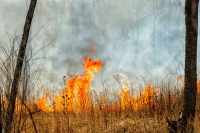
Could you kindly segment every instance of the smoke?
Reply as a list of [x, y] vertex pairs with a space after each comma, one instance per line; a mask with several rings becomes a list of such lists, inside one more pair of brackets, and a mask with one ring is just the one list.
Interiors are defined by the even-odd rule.
[[[75, 75], [83, 72], [83, 63], [82, 59], [87, 56], [93, 57], [90, 53], [89, 47], [98, 46], [94, 53], [94, 57], [103, 61], [105, 67], [100, 70], [100, 75], [97, 75], [93, 84], [98, 90], [102, 82], [107, 81], [109, 85], [115, 82], [112, 76], [118, 71], [122, 72], [129, 77], [129, 80], [143, 76], [147, 79], [163, 78], [168, 74], [172, 76], [178, 76], [184, 73], [184, 51], [185, 39], [184, 6], [185, 0], [168, 1], [152, 0], [136, 0], [132, 1], [116, 0], [43, 0], [38, 2], [34, 16], [30, 38], [33, 38], [30, 44], [34, 52], [54, 40], [47, 48], [41, 50], [34, 58], [47, 57], [44, 59], [39, 59], [32, 61], [33, 67], [42, 64], [44, 69], [41, 78], [43, 82], [62, 82], [63, 76]], [[6, 41], [6, 31], [12, 35], [16, 32], [17, 35], [21, 35], [23, 31], [23, 27], [30, 0], [1, 0], [0, 5], [0, 30], [0, 41]], [[198, 60], [198, 67], [200, 62]]]

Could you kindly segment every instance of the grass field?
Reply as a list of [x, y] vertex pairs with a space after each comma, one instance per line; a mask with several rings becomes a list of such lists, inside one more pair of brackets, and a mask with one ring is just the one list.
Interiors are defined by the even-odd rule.
[[[37, 131], [43, 133], [64, 133], [68, 132], [73, 133], [111, 133], [142, 133], [146, 132], [149, 133], [153, 132], [158, 133], [168, 132], [168, 128], [166, 120], [166, 116], [167, 117], [172, 120], [176, 120], [179, 118], [180, 114], [183, 92], [180, 88], [174, 88], [162, 87], [159, 93], [153, 99], [143, 103], [140, 103], [141, 107], [136, 108], [130, 103], [126, 103], [123, 105], [122, 100], [119, 96], [115, 97], [115, 101], [112, 101], [102, 93], [103, 94], [95, 98], [99, 100], [94, 104], [92, 103], [86, 107], [82, 107], [69, 111], [65, 109], [58, 111], [54, 110], [53, 112], [44, 111], [40, 111], [34, 114], [33, 115], [33, 120], [36, 126]], [[19, 127], [21, 128], [23, 123], [24, 123], [22, 132], [27, 133], [33, 133], [35, 132], [33, 124], [30, 115], [27, 113], [19, 115], [15, 115], [15, 118], [13, 122], [13, 132], [17, 132]], [[196, 115], [195, 124], [195, 131], [199, 132], [200, 122], [199, 94], [197, 97]], [[19, 125], [19, 119], [21, 116], [21, 121]], [[34, 110], [38, 110], [37, 106]], [[150, 100], [153, 97], [148, 97]]]
[[[84, 63], [84, 72], [76, 76], [71, 76], [66, 81], [65, 86], [61, 94], [57, 95], [48, 91], [43, 95], [39, 95], [39, 93], [33, 94], [35, 86], [35, 81], [38, 81], [38, 75], [34, 73], [35, 78], [30, 75], [28, 79], [24, 78], [25, 68], [23, 69], [23, 73], [20, 82], [18, 95], [16, 103], [14, 118], [12, 125], [12, 132], [33, 133], [37, 132], [42, 133], [126, 133], [142, 133], [146, 132], [149, 133], [153, 132], [158, 133], [168, 132], [168, 126], [166, 120], [166, 116], [171, 120], [178, 120], [179, 116], [180, 116], [183, 93], [184, 82], [182, 82], [183, 75], [176, 80], [180, 83], [163, 83], [155, 85], [146, 83], [136, 88], [131, 87], [126, 81], [127, 77], [123, 74], [119, 72], [115, 73], [117, 83], [121, 86], [121, 90], [112, 92], [108, 86], [105, 87], [103, 92], [97, 94], [95, 91], [96, 88], [90, 88], [91, 82], [95, 77], [95, 73], [99, 73], [100, 69], [105, 65], [99, 60], [94, 60], [87, 57], [83, 59]], [[8, 103], [9, 90], [11, 88], [16, 58], [14, 54], [14, 44], [11, 48], [11, 52], [5, 55], [8, 55], [7, 59], [0, 66], [0, 76], [1, 80], [0, 84], [1, 94], [1, 114], [0, 120], [4, 127], [5, 114]], [[200, 87], [200, 80], [197, 83], [197, 100], [195, 124], [195, 132], [200, 132]], [[133, 88], [138, 91], [137, 96], [133, 92]], [[29, 80], [29, 85], [28, 87], [25, 80]]]

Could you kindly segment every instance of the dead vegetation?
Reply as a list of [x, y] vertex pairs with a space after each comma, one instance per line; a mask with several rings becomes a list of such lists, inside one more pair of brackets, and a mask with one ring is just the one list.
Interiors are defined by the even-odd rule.
[[[56, 108], [56, 101], [52, 97], [41, 97], [43, 104], [41, 105], [47, 105], [47, 98], [51, 102], [54, 108], [48, 111], [48, 107], [37, 106], [40, 97], [39, 93], [35, 94], [36, 90], [35, 89], [40, 73], [39, 69], [33, 73], [27, 73], [27, 66], [25, 66], [22, 71], [23, 71], [19, 86], [20, 89], [17, 98], [15, 113], [11, 128], [12, 128], [12, 132], [33, 133], [37, 132], [46, 133], [87, 133], [85, 132], [92, 133], [134, 133], [153, 132], [158, 133], [169, 132], [166, 117], [167, 117], [171, 120], [177, 120], [180, 115], [181, 106], [183, 95], [183, 88], [181, 84], [163, 83], [155, 87], [149, 84], [145, 84], [144, 88], [139, 87], [141, 90], [137, 97], [133, 96], [133, 90], [126, 84], [123, 85], [120, 81], [116, 80], [116, 83], [121, 85], [121, 91], [111, 93], [108, 86], [104, 86], [105, 90], [97, 95], [95, 89], [90, 92], [86, 86], [87, 95], [84, 96], [91, 102], [85, 102], [88, 105], [73, 108], [72, 103], [66, 101], [68, 100], [69, 90], [58, 96], [63, 97], [62, 105], [59, 105], [60, 109]], [[7, 98], [9, 94], [13, 78], [13, 69], [15, 65], [17, 46], [15, 43], [15, 38], [10, 37], [11, 45], [7, 48], [0, 49], [4, 51], [5, 58], [1, 58], [0, 71], [1, 107], [0, 118], [2, 126], [4, 127], [5, 114], [7, 106]], [[195, 124], [195, 131], [198, 132], [200, 125], [200, 109], [199, 102], [200, 104], [199, 93], [197, 97], [197, 102]], [[27, 54], [27, 59], [31, 59], [34, 54], [28, 55]], [[93, 62], [91, 64], [97, 64], [99, 63]], [[90, 62], [91, 60], [87, 59], [86, 61]], [[93, 75], [89, 78], [93, 79]], [[198, 91], [200, 85], [198, 83]], [[68, 90], [69, 86], [65, 86]], [[160, 88], [158, 90], [154, 88]], [[73, 78], [70, 79], [74, 81]], [[0, 46], [3, 48], [3, 45]]]
[[[88, 132], [91, 133], [95, 132], [100, 133], [125, 133], [125, 132], [129, 133], [133, 133], [152, 132], [159, 133], [168, 132], [168, 126], [166, 120], [166, 115], [170, 120], [178, 119], [179, 115], [178, 110], [180, 110], [180, 105], [182, 97], [182, 93], [179, 97], [177, 95], [169, 97], [172, 99], [176, 99], [174, 104], [169, 104], [168, 100], [169, 96], [169, 92], [163, 95], [168, 99], [159, 99], [157, 104], [153, 109], [148, 107], [144, 110], [135, 111], [131, 109], [124, 110], [112, 109], [108, 106], [103, 110], [99, 109], [94, 111], [91, 110], [80, 113], [68, 112], [50, 112], [52, 113], [38, 112], [33, 115], [33, 119], [35, 123], [38, 132], [55, 133], [55, 132], [64, 133], [68, 132], [73, 133], [84, 133]], [[20, 123], [20, 128], [24, 124], [22, 132], [34, 133], [35, 132], [30, 115], [26, 113], [23, 117], [24, 121]], [[198, 132], [200, 124], [199, 103], [197, 106], [197, 113], [195, 121], [195, 131]], [[16, 115], [12, 125], [15, 125], [19, 122], [19, 115]], [[17, 132], [17, 126], [13, 126], [13, 132]], [[198, 104], [199, 102], [199, 95], [198, 97]]]

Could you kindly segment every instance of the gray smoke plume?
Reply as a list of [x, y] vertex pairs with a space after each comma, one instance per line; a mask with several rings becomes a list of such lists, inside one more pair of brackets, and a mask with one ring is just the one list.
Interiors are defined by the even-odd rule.
[[[31, 43], [34, 52], [54, 40], [49, 46], [38, 53], [35, 57], [46, 57], [45, 59], [35, 60], [33, 68], [42, 63], [44, 70], [41, 77], [42, 82], [62, 82], [63, 76], [75, 75], [83, 73], [83, 63], [82, 59], [87, 56], [91, 57], [89, 47], [97, 46], [94, 55], [95, 59], [100, 59], [106, 66], [100, 70], [100, 75], [97, 75], [93, 84], [97, 90], [101, 88], [101, 83], [106, 81], [111, 85], [116, 82], [112, 77], [118, 70], [128, 76], [130, 81], [136, 78], [143, 76], [147, 79], [152, 80], [156, 78], [162, 78], [169, 74], [172, 76], [178, 76], [184, 73], [185, 24], [184, 11], [184, 6], [185, 0], [178, 0], [174, 1], [164, 0], [100, 0], [43, 0], [38, 2], [32, 26]], [[0, 41], [6, 41], [6, 31], [12, 35], [16, 32], [17, 35], [21, 35], [23, 31], [23, 27], [30, 0], [1, 0], [0, 5]], [[200, 63], [198, 59], [198, 68]], [[198, 57], [200, 56], [198, 52]]]

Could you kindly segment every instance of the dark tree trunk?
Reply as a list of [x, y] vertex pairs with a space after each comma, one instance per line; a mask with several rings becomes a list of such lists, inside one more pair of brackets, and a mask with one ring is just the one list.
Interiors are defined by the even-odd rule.
[[[198, 25], [198, 6], [199, 0], [186, 0], [185, 5], [185, 14], [186, 34], [185, 53], [185, 85], [183, 101], [181, 115], [179, 120], [177, 121], [174, 132], [183, 133], [193, 133], [194, 131], [194, 124], [195, 112], [196, 100], [197, 80], [197, 45]], [[173, 121], [168, 121], [168, 125], [171, 122]]]
[[8, 108], [6, 113], [5, 124], [5, 133], [10, 133], [11, 131], [11, 125], [13, 118], [14, 111], [15, 107], [15, 103], [18, 90], [18, 86], [21, 75], [22, 68], [25, 52], [28, 39], [30, 29], [33, 16], [37, 1], [38, 0], [31, 0], [28, 12], [27, 14], [25, 23], [23, 33], [22, 39], [18, 55], [17, 62], [14, 75], [14, 79], [12, 84], [11, 93], [9, 99], [9, 103]]
[[194, 124], [195, 112], [196, 100], [197, 80], [197, 46], [198, 26], [198, 6], [199, 0], [186, 0], [185, 5], [185, 17], [186, 31], [186, 35], [185, 54], [185, 85], [183, 101], [181, 116], [178, 122], [177, 128], [179, 133], [180, 132], [185, 132], [189, 133], [190, 132], [194, 132]]

